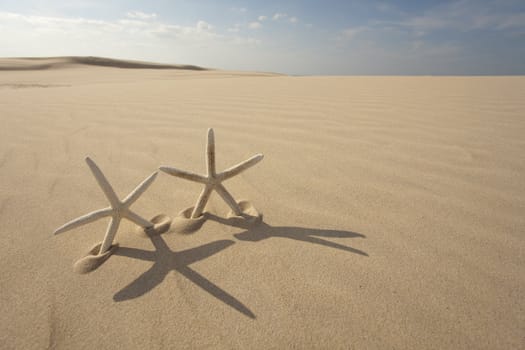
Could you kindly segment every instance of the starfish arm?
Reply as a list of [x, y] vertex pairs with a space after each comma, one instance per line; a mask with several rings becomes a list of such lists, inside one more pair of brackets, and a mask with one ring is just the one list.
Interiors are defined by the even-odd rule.
[[212, 128], [210, 128], [209, 130], [208, 128], [207, 145], [207, 155], [206, 153], [207, 166], [208, 176], [214, 177], [216, 174], [215, 152], [215, 147], [214, 132]]
[[124, 217], [125, 217], [139, 226], [144, 227], [142, 228], [152, 227], [153, 225], [151, 222], [143, 218], [137, 214], [130, 210], [128, 210], [124, 212]]
[[232, 177], [253, 166], [263, 159], [263, 155], [262, 154], [258, 154], [254, 156], [234, 166], [233, 166], [219, 174], [218, 178], [222, 181], [226, 180]]
[[95, 162], [88, 157], [87, 156], [85, 160], [101, 188], [106, 196], [112, 207], [117, 207], [120, 203], [113, 189], [104, 175]]
[[123, 201], [124, 205], [129, 206], [135, 202], [146, 190], [152, 183], [155, 179], [158, 174], [158, 172], [156, 171], [152, 174], [136, 187]]
[[159, 169], [164, 172], [170, 175], [196, 182], [206, 184], [208, 181], [206, 177], [204, 176], [185, 171], [176, 168], [164, 166], [161, 166]]
[[191, 218], [196, 218], [202, 215], [202, 213], [214, 187], [210, 186], [206, 186], [201, 193], [193, 211], [191, 215]]
[[104, 208], [106, 209], [101, 209], [87, 214], [77, 218], [63, 225], [54, 231], [54, 234], [58, 234], [72, 229], [97, 220], [106, 216], [109, 216], [112, 211], [112, 208]]
[[218, 184], [215, 188], [217, 192], [228, 205], [237, 216], [238, 214], [238, 216], [242, 214], [242, 211], [237, 203], [233, 197], [226, 189], [222, 184]]
[[104, 238], [100, 249], [99, 254], [102, 254], [109, 250], [112, 244], [120, 223], [120, 217], [112, 217], [112, 218], [109, 224]]

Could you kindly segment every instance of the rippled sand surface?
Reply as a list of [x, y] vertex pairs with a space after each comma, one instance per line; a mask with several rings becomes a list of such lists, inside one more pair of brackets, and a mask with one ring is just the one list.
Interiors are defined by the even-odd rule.
[[[174, 69], [126, 69], [60, 60], [44, 68], [26, 61], [2, 59], [0, 83], [0, 343], [7, 348], [147, 348], [304, 349], [308, 348], [415, 349], [518, 349], [525, 345], [525, 77], [292, 77], [261, 73]], [[107, 222], [102, 220], [53, 237], [52, 231], [67, 221], [108, 204], [83, 160], [87, 155], [94, 159], [122, 198], [161, 164], [204, 174], [206, 129], [214, 127], [218, 169], [223, 170], [257, 153], [264, 153], [264, 161], [224, 184], [237, 199], [247, 199], [264, 214], [264, 222], [255, 228], [230, 225], [225, 218], [229, 208], [215, 193], [205, 209], [211, 216], [195, 234], [168, 233], [149, 239], [139, 235], [131, 223], [123, 222], [117, 235], [118, 251], [92, 273], [80, 276], [71, 266], [103, 237]], [[202, 186], [161, 173], [151, 187], [132, 207], [147, 218], [163, 213], [172, 216], [195, 203]]]

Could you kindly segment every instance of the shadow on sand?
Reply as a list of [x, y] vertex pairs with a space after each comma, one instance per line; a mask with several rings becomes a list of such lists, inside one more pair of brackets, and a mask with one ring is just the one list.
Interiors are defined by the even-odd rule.
[[114, 295], [113, 299], [118, 302], [140, 297], [153, 289], [163, 281], [170, 271], [177, 271], [205, 291], [246, 316], [254, 319], [255, 317], [251, 310], [234, 297], [189, 267], [188, 265], [204, 259], [221, 251], [235, 243], [231, 240], [220, 240], [197, 247], [178, 252], [175, 252], [170, 249], [161, 235], [148, 235], [156, 250], [150, 251], [133, 248], [120, 247], [114, 254], [141, 260], [154, 262], [153, 266], [132, 282]]
[[285, 238], [329, 247], [361, 255], [368, 256], [368, 254], [358, 249], [333, 242], [322, 238], [365, 238], [366, 236], [362, 234], [349, 231], [320, 229], [282, 226], [271, 226], [264, 222], [254, 225], [249, 222], [236, 217], [228, 218], [222, 218], [210, 213], [205, 213], [208, 219], [219, 223], [244, 229], [247, 230], [234, 235], [238, 240], [256, 242], [273, 237]]
[[[175, 271], [181, 274], [211, 295], [253, 320], [255, 316], [251, 310], [234, 297], [189, 267], [193, 263], [207, 258], [227, 248], [236, 242], [229, 240], [218, 240], [198, 247], [176, 252], [170, 249], [162, 236], [153, 234], [148, 236], [155, 247], [154, 251], [143, 250], [134, 248], [121, 247], [113, 254], [141, 260], [153, 262], [153, 266], [128, 285], [116, 293], [113, 298], [117, 302], [133, 299], [141, 296], [149, 292], [162, 282], [171, 271]], [[228, 218], [222, 218], [209, 213], [205, 213], [206, 218], [223, 224], [245, 229], [245, 231], [235, 234], [234, 237], [242, 241], [256, 242], [273, 237], [285, 238], [324, 246], [365, 256], [369, 255], [361, 250], [323, 239], [326, 238], [365, 238], [365, 235], [349, 231], [318, 229], [295, 227], [273, 227], [263, 222], [255, 224], [238, 217]]]

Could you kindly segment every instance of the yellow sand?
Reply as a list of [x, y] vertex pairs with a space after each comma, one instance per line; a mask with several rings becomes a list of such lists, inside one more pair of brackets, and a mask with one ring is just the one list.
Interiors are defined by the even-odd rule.
[[[516, 349], [525, 347], [525, 77], [291, 77], [268, 74], [219, 71], [132, 69], [97, 66], [62, 58], [44, 69], [32, 70], [30, 61], [1, 59], [0, 93], [0, 347], [8, 349], [196, 348], [253, 349]], [[131, 223], [123, 221], [116, 238], [121, 248], [93, 273], [76, 275], [71, 266], [102, 238], [108, 221], [102, 220], [53, 237], [52, 231], [67, 221], [108, 204], [83, 160], [88, 154], [98, 163], [121, 198], [161, 164], [204, 173], [206, 128], [215, 129], [218, 170], [222, 170], [259, 152], [266, 158], [256, 166], [224, 184], [237, 199], [249, 199], [264, 216], [264, 223], [254, 229], [230, 226], [223, 220], [230, 208], [214, 193], [206, 210], [216, 216], [191, 236], [168, 233], [151, 240], [138, 234]], [[132, 208], [147, 219], [161, 213], [172, 216], [195, 203], [202, 186], [162, 174]]]

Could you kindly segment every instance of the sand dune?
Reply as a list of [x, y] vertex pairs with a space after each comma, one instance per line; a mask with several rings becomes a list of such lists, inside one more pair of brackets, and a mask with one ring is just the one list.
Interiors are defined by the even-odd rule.
[[[292, 77], [238, 72], [132, 69], [128, 70], [86, 65], [77, 68], [30, 71], [5, 71], [0, 74], [0, 93], [0, 279], [0, 344], [6, 348], [128, 348], [345, 349], [520, 349], [525, 342], [525, 239], [525, 157], [525, 77]], [[260, 164], [226, 183], [233, 196], [250, 200], [264, 215], [264, 223], [252, 228], [227, 219], [228, 206], [214, 194], [206, 207], [208, 219], [197, 233], [183, 235], [172, 232], [150, 238], [138, 235], [133, 224], [123, 222], [116, 236], [120, 248], [93, 273], [77, 275], [71, 266], [102, 238], [108, 222], [101, 220], [54, 237], [51, 232], [69, 220], [108, 204], [83, 160], [88, 155], [94, 159], [122, 197], [159, 166], [167, 164], [198, 173], [205, 171], [204, 146], [207, 127], [215, 128], [218, 171], [260, 152], [266, 156]], [[194, 204], [203, 186], [161, 174], [132, 209], [148, 219], [162, 212], [171, 216]], [[40, 87], [11, 88], [15, 85], [36, 84]], [[18, 63], [2, 60], [3, 67]]]
[[194, 70], [201, 71], [207, 69], [198, 66], [190, 65], [174, 65], [137, 61], [88, 56], [84, 57], [78, 56], [68, 56], [66, 57], [38, 57], [16, 58], [0, 59], [0, 70], [37, 70], [54, 69], [79, 66], [85, 65], [90, 66], [97, 66], [132, 69], [171, 69]]

